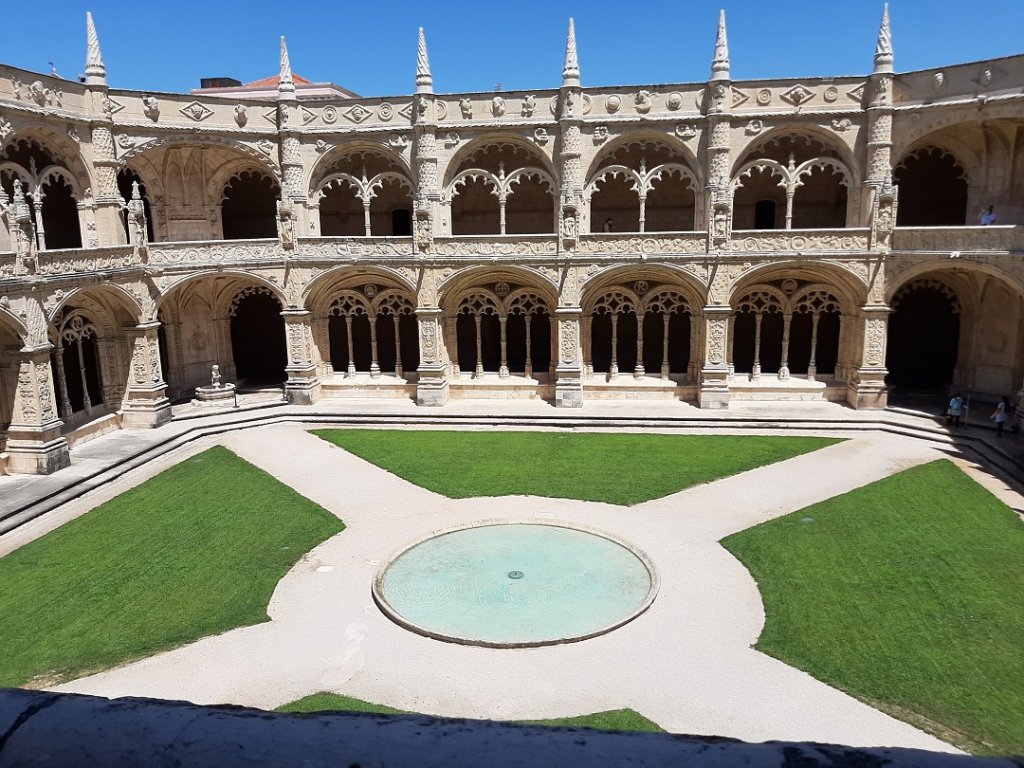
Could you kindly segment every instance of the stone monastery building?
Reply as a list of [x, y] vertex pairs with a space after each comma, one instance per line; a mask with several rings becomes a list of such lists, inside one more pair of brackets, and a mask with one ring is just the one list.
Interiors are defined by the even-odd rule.
[[[95, 25], [88, 15], [86, 74], [81, 83], [0, 65], [0, 472], [51, 472], [68, 464], [67, 434], [102, 419], [125, 428], [156, 427], [171, 417], [170, 399], [189, 396], [218, 363], [226, 381], [283, 385], [292, 404], [352, 396], [413, 398], [421, 406], [442, 406], [451, 398], [540, 397], [569, 408], [592, 398], [675, 398], [718, 409], [740, 399], [835, 400], [861, 409], [885, 407], [888, 388], [962, 389], [994, 395], [1016, 392], [1024, 374], [1024, 260], [1024, 112], [1024, 55], [896, 75], [887, 10], [882, 19], [870, 73], [857, 77], [733, 81], [723, 13], [707, 82], [654, 86], [583, 88], [571, 20], [559, 90], [436, 95], [421, 29], [413, 95], [368, 99], [294, 76], [283, 38], [279, 77], [242, 87], [203, 88], [187, 95], [109, 88]], [[979, 226], [979, 212], [993, 205], [997, 223]]]

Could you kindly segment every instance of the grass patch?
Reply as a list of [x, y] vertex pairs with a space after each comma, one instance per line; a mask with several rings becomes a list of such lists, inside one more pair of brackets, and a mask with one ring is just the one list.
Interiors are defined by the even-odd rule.
[[0, 560], [0, 686], [50, 685], [241, 626], [267, 621], [266, 607], [277, 583], [303, 554], [344, 527], [336, 517], [220, 446], [188, 459]]
[[416, 714], [410, 712], [364, 701], [356, 698], [328, 692], [319, 692], [277, 708], [273, 711], [284, 713], [313, 713], [338, 711], [380, 714]]
[[933, 734], [978, 753], [1024, 754], [1024, 526], [1015, 513], [947, 460], [920, 466], [729, 537], [722, 544], [745, 564], [760, 585], [768, 619], [756, 647]]
[[524, 724], [533, 724], [554, 727], [579, 727], [605, 730], [636, 731], [658, 733], [662, 733], [666, 731], [652, 721], [632, 709], [619, 709], [572, 717], [530, 721], [520, 721]]
[[415, 484], [451, 498], [512, 495], [530, 495], [630, 505], [657, 498], [697, 485], [815, 450], [840, 441], [832, 438], [806, 437], [569, 433], [525, 432], [482, 432], [315, 429], [312, 433]]
[[[517, 721], [521, 724], [540, 725], [554, 727], [582, 727], [609, 730], [656, 732], [665, 732], [657, 724], [631, 709], [620, 709], [567, 718], [544, 720]], [[384, 714], [417, 714], [338, 694], [321, 692], [279, 707], [273, 711], [285, 713], [310, 713], [339, 711]]]

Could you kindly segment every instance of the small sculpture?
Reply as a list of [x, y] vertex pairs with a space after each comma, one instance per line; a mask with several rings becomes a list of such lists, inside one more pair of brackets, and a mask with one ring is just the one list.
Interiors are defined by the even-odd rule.
[[142, 101], [143, 105], [143, 110], [146, 117], [154, 121], [158, 120], [159, 114], [159, 104], [158, 99], [153, 95], [143, 97]]
[[526, 96], [523, 100], [521, 112], [523, 117], [533, 117], [536, 107], [536, 98], [532, 94]]
[[468, 98], [462, 98], [459, 103], [462, 115], [464, 119], [471, 119], [473, 116], [473, 112], [472, 101]]
[[293, 202], [289, 199], [285, 199], [277, 201], [278, 232], [282, 248], [286, 250], [293, 250], [295, 243], [295, 212]]
[[222, 377], [219, 369], [219, 365], [213, 363], [211, 371], [211, 387], [218, 389], [222, 388], [222, 384], [221, 381]]

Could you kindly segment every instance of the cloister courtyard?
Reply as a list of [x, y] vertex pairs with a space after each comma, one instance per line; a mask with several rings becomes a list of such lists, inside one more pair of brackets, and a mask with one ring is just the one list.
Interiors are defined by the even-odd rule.
[[[352, 412], [303, 424], [301, 407], [287, 405], [266, 411], [297, 416], [239, 429], [259, 408], [219, 417], [228, 430], [194, 439], [105, 482], [0, 537], [0, 683], [111, 697], [139, 696], [264, 708], [352, 708], [498, 720], [566, 722], [731, 737], [752, 741], [787, 740], [1007, 754], [1024, 752], [1021, 582], [1024, 548], [1018, 491], [928, 420], [908, 416], [884, 422], [826, 402], [802, 425], [779, 404], [751, 404], [718, 425], [672, 424], [699, 411], [687, 406], [588, 406], [575, 423], [536, 424], [555, 409], [547, 404], [464, 405], [460, 415], [476, 425], [416, 424], [391, 405], [404, 427], [352, 429]], [[373, 579], [399, 552], [439, 533], [489, 523], [542, 523], [600, 533], [642, 552], [656, 574], [657, 592], [648, 608], [618, 628], [585, 640], [528, 648], [498, 648], [436, 640], [393, 622], [373, 597]], [[143, 450], [131, 432], [114, 432], [73, 449], [70, 473], [89, 474]], [[53, 493], [53, 477], [0, 476], [0, 499]], [[601, 427], [601, 418], [648, 418], [645, 427]], [[520, 425], [486, 426], [486, 412], [494, 423], [514, 416]], [[198, 419], [213, 433], [216, 417]]]

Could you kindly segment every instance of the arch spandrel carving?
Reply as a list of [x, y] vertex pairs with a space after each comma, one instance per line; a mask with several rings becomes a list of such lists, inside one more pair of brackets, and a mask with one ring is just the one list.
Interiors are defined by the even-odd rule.
[[409, 273], [401, 269], [379, 266], [368, 268], [362, 265], [356, 266], [345, 264], [321, 270], [312, 270], [307, 281], [301, 290], [301, 305], [314, 312], [319, 311], [329, 302], [335, 291], [372, 283], [380, 285], [385, 289], [396, 289], [405, 295], [414, 297], [418, 294], [419, 276], [409, 269]]
[[[716, 286], [715, 303], [732, 303], [736, 297], [749, 286], [789, 278], [820, 284], [837, 293], [846, 306], [860, 306], [866, 302], [871, 288], [869, 281], [871, 277], [870, 266], [866, 259], [840, 260], [805, 259], [800, 260], [768, 261], [756, 264], [752, 263], [723, 265], [727, 268], [721, 271], [721, 280]], [[727, 291], [725, 302], [718, 302], [722, 290]]]
[[539, 268], [520, 266], [474, 266], [457, 269], [444, 268], [439, 271], [437, 287], [438, 304], [448, 303], [451, 296], [462, 293], [477, 285], [502, 281], [514, 284], [532, 287], [553, 298], [557, 296], [557, 287], [550, 274]]
[[226, 148], [245, 156], [254, 165], [261, 168], [275, 179], [279, 185], [282, 181], [282, 173], [277, 163], [268, 155], [235, 139], [204, 134], [200, 137], [190, 136], [175, 136], [159, 137], [141, 144], [124, 152], [118, 159], [120, 167], [127, 167], [132, 160], [150, 155], [161, 149], [168, 149], [178, 147], [203, 147]]

